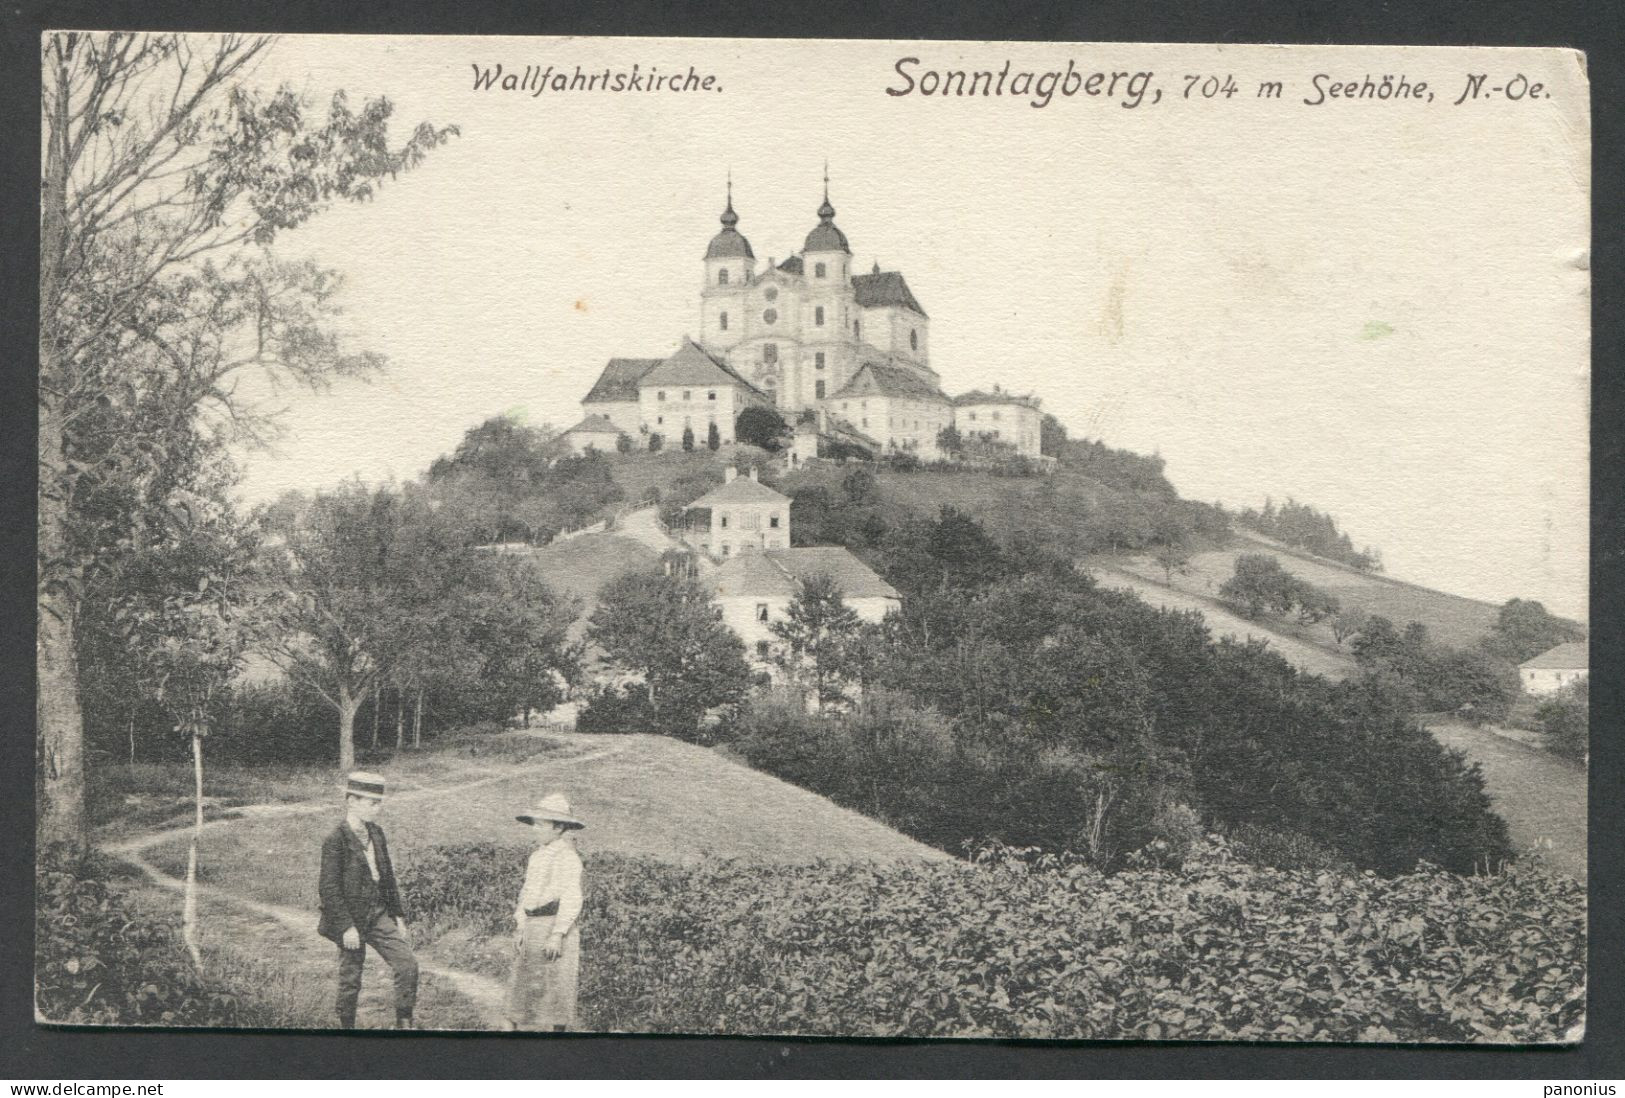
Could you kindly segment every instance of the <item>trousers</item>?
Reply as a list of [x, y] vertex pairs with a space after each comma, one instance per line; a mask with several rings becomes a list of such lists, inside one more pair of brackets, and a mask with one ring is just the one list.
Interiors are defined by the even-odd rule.
[[340, 949], [337, 1013], [342, 1025], [354, 1025], [367, 947], [371, 946], [391, 968], [395, 1006], [397, 1017], [410, 1016], [415, 1008], [420, 967], [410, 944], [401, 933], [395, 919], [381, 909], [371, 918], [369, 926], [358, 927], [362, 941], [361, 948], [353, 950]]

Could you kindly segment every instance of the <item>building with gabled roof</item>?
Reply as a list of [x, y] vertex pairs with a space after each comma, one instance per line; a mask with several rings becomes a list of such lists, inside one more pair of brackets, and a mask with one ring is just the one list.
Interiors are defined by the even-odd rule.
[[619, 431], [634, 435], [638, 434], [640, 423], [638, 384], [642, 377], [659, 364], [662, 359], [626, 358], [611, 358], [582, 402], [581, 406], [584, 417], [602, 416], [614, 424]]
[[824, 406], [830, 416], [879, 441], [882, 453], [909, 453], [929, 462], [943, 457], [938, 441], [940, 433], [954, 421], [953, 404], [931, 379], [889, 362], [872, 360], [864, 362], [846, 385], [829, 397]]
[[689, 536], [689, 542], [714, 558], [727, 559], [743, 552], [790, 547], [790, 498], [759, 482], [756, 468], [751, 468], [747, 476], [738, 476], [736, 469], [730, 466], [724, 471], [725, 483], [697, 499], [686, 509], [687, 513], [706, 519], [700, 532]]
[[962, 438], [978, 438], [1012, 447], [1018, 456], [1038, 460], [1041, 456], [1043, 414], [1040, 401], [1035, 397], [1009, 393], [996, 386], [992, 391], [973, 390], [954, 398], [954, 424]]
[[780, 643], [771, 630], [774, 624], [787, 620], [789, 606], [800, 593], [805, 583], [816, 574], [829, 576], [841, 593], [843, 603], [865, 622], [877, 623], [901, 607], [901, 594], [843, 546], [789, 548], [748, 553], [729, 559], [707, 577], [725, 622], [739, 635], [752, 659], [759, 665], [769, 665], [774, 648]]
[[677, 351], [646, 372], [638, 381], [639, 430], [646, 446], [654, 436], [660, 436], [662, 446], [679, 446], [686, 430], [691, 433], [696, 446], [707, 445], [712, 427], [716, 428], [719, 446], [735, 442], [735, 423], [740, 412], [751, 405], [768, 406], [770, 398], [741, 376], [724, 360], [685, 337]]
[[1520, 664], [1519, 669], [1520, 682], [1526, 692], [1532, 695], [1549, 694], [1588, 676], [1589, 666], [1588, 644], [1582, 641], [1560, 644]]
[[580, 456], [592, 449], [607, 453], [613, 451], [622, 432], [613, 421], [602, 415], [590, 415], [560, 435], [560, 439], [568, 446], [573, 454]]

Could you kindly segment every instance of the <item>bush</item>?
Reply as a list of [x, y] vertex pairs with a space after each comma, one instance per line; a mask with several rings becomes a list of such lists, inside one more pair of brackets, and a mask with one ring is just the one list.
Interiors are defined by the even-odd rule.
[[1567, 757], [1584, 760], [1589, 753], [1589, 686], [1587, 678], [1582, 678], [1565, 686], [1537, 706], [1535, 717], [1540, 729], [1548, 736], [1553, 750]]
[[648, 437], [648, 449], [651, 453], [661, 451], [663, 444], [663, 436], [658, 433], [651, 433]]
[[[994, 848], [969, 863], [764, 865], [712, 860], [687, 865], [587, 852], [582, 937], [581, 1005], [586, 1027], [642, 1032], [1101, 1039], [1548, 1042], [1564, 1039], [1584, 1017], [1586, 943], [1584, 886], [1530, 870], [1467, 879], [1428, 867], [1394, 879], [1330, 871], [1284, 871], [1243, 864], [1222, 840], [1210, 837], [1192, 847], [1181, 869], [1139, 869], [1108, 876], [1070, 860], [1026, 857]], [[428, 939], [457, 929], [495, 939], [509, 933], [526, 850], [482, 844], [426, 850], [403, 876], [403, 889]], [[506, 975], [505, 950], [480, 955], [491, 976]]]
[[95, 864], [61, 865], [43, 867], [37, 878], [36, 917], [36, 1008], [41, 1018], [60, 1024], [202, 1026], [251, 1026], [257, 1020], [237, 995], [197, 973], [173, 926], [146, 918], [133, 911], [121, 895], [103, 881], [109, 868]]
[[646, 688], [637, 683], [622, 688], [604, 687], [593, 691], [577, 714], [577, 731], [593, 733], [630, 733], [651, 731], [655, 724], [655, 713], [648, 699]]
[[755, 446], [773, 454], [782, 448], [784, 438], [790, 431], [784, 419], [771, 408], [753, 405], [745, 408], [739, 414], [735, 423], [735, 437], [738, 442]]

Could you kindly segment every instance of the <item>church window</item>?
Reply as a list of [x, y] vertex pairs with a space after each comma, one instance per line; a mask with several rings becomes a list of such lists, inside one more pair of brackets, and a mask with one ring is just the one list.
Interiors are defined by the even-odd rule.
[[720, 329], [724, 331], [728, 330], [728, 322], [729, 320], [727, 311], [723, 311], [720, 315]]
[[815, 326], [823, 326], [825, 319], [825, 311], [823, 306], [817, 306], [815, 309]]
[[815, 369], [821, 370], [825, 368], [825, 353], [819, 352], [815, 354]]
[[663, 416], [657, 416], [657, 425], [663, 425]]
[[826, 264], [821, 262], [815, 264], [814, 273], [815, 271], [815, 278], [822, 279], [826, 277]]
[[776, 344], [768, 343], [763, 346], [763, 362], [769, 364], [776, 364], [778, 360], [778, 352]]
[[769, 303], [775, 301], [778, 295], [778, 289], [770, 285], [765, 291], [764, 296]]
[[767, 622], [769, 619], [769, 604], [765, 603], [760, 603], [756, 605], [756, 620], [762, 622]]
[[918, 337], [917, 330], [911, 330], [910, 335], [910, 345], [912, 350], [918, 350]]
[[729, 518], [728, 513], [724, 512], [719, 515], [719, 527], [722, 529], [727, 529], [729, 524]]
[[725, 285], [729, 284], [730, 278], [730, 272], [725, 268], [718, 272], [718, 285]]
[[715, 390], [710, 390], [707, 394], [708, 401], [714, 401], [718, 398]]
[[816, 399], [823, 399], [826, 394], [826, 382], [822, 379], [818, 379], [815, 384], [815, 395]]
[[771, 325], [775, 323], [778, 317], [776, 310], [772, 308], [768, 308], [762, 313], [762, 318], [765, 323]]

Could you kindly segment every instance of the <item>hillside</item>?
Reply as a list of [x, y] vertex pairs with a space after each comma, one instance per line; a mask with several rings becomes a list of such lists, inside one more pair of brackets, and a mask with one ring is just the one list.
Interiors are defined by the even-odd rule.
[[612, 534], [588, 534], [525, 551], [526, 555], [555, 593], [580, 600], [580, 611], [570, 631], [571, 639], [579, 639], [596, 604], [596, 595], [602, 585], [616, 576], [633, 569], [651, 568], [658, 564], [659, 556], [654, 550], [632, 539]]
[[[779, 864], [833, 860], [943, 859], [947, 857], [868, 818], [836, 806], [824, 798], [724, 758], [713, 751], [664, 737], [639, 734], [609, 736], [573, 735], [535, 737], [554, 749], [519, 764], [504, 761], [492, 737], [485, 737], [483, 753], [471, 759], [443, 753], [380, 769], [397, 792], [386, 802], [384, 818], [397, 868], [408, 870], [415, 850], [456, 843], [491, 842], [512, 847], [520, 858], [531, 833], [512, 817], [545, 792], [563, 790], [589, 827], [580, 840], [582, 851], [646, 855], [677, 862], [710, 856]], [[206, 884], [248, 899], [314, 911], [320, 843], [342, 812], [337, 795], [313, 777], [307, 800], [211, 825], [205, 832], [200, 855]], [[184, 828], [171, 840], [153, 847], [146, 856], [161, 872], [184, 875], [188, 834]], [[523, 732], [500, 738], [524, 740]]]
[[[1361, 572], [1327, 560], [1302, 553], [1252, 534], [1238, 531], [1229, 547], [1194, 554], [1188, 574], [1173, 576], [1171, 586], [1186, 594], [1215, 599], [1219, 588], [1234, 572], [1236, 557], [1250, 552], [1274, 556], [1288, 572], [1335, 595], [1344, 606], [1357, 606], [1374, 615], [1387, 617], [1400, 627], [1413, 620], [1426, 624], [1432, 640], [1459, 648], [1474, 645], [1496, 623], [1497, 605], [1442, 592], [1380, 575]], [[1122, 562], [1121, 570], [1161, 586], [1165, 575], [1149, 558], [1139, 557]], [[1307, 628], [1305, 638], [1335, 649], [1337, 644], [1327, 624]]]

